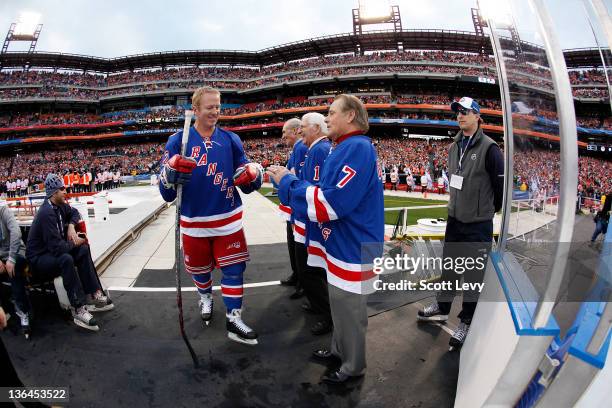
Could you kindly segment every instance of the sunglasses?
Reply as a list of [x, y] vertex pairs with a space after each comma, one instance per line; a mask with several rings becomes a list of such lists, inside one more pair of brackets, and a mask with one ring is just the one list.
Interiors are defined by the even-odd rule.
[[473, 112], [471, 109], [468, 109], [460, 107], [460, 108], [457, 109], [457, 114], [467, 115]]

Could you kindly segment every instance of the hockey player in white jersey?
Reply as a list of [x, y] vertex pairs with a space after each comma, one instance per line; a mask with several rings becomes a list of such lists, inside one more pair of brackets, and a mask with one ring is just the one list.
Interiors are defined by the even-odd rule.
[[183, 246], [185, 270], [190, 273], [200, 295], [199, 306], [202, 319], [206, 323], [212, 318], [213, 310], [212, 285], [212, 272], [216, 267], [222, 269], [221, 292], [227, 310], [226, 323], [229, 339], [248, 344], [257, 344], [257, 333], [242, 321], [243, 274], [249, 255], [242, 225], [242, 203], [239, 195], [235, 190], [236, 185], [245, 193], [249, 193], [261, 187], [263, 172], [260, 165], [247, 161], [239, 136], [217, 126], [220, 110], [220, 92], [214, 88], [203, 87], [196, 90], [192, 97], [193, 110], [196, 118], [195, 126], [190, 127], [185, 156], [180, 155], [182, 131], [170, 136], [162, 161], [159, 189], [162, 196], [169, 203], [176, 198], [176, 184], [183, 184], [180, 223]]

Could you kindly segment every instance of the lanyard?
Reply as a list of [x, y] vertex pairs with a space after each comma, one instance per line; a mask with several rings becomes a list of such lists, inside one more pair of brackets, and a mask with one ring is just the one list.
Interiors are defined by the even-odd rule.
[[[463, 170], [462, 169], [462, 161], [465, 154], [469, 148], [470, 146], [473, 135], [468, 138], [468, 141], [465, 147], [465, 149], [460, 148], [459, 168], [459, 171]], [[461, 142], [463, 145], [463, 140]]]
[[61, 238], [65, 239], [63, 227], [63, 220], [60, 209], [56, 207], [55, 206], [54, 211], [56, 215], [56, 225]]

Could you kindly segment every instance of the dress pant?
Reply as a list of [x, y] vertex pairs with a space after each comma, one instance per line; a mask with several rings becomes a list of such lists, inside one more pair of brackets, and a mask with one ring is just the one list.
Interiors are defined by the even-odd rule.
[[366, 335], [368, 323], [367, 306], [367, 295], [358, 294], [345, 291], [334, 286], [328, 284], [329, 298], [333, 323], [333, 333], [331, 345], [331, 352], [341, 360], [341, 366], [339, 371], [350, 376], [358, 376], [364, 374], [366, 367]]
[[291, 276], [297, 280], [297, 269], [295, 255], [295, 243], [292, 226], [291, 222], [286, 222], [286, 227], [287, 243], [290, 260], [291, 272], [292, 270]]
[[322, 314], [324, 319], [331, 321], [331, 315], [327, 281], [326, 272], [323, 268], [311, 266], [307, 264], [308, 253], [305, 245], [296, 241], [296, 262], [299, 272], [298, 276], [302, 287], [311, 307], [315, 313]]

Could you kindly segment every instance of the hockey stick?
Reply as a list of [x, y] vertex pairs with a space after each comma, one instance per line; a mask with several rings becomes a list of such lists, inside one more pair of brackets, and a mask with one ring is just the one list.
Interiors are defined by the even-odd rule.
[[[197, 368], [199, 365], [197, 357], [186, 335], [184, 326], [181, 285], [181, 278], [180, 278], [182, 259], [181, 254], [182, 243], [180, 231], [180, 220], [182, 197], [182, 184], [176, 184], [176, 218], [175, 241], [175, 258], [176, 262], [175, 266], [176, 288], [177, 292], [176, 297], [179, 314], [179, 324], [182, 337], [191, 355], [195, 367]], [[181, 143], [181, 156], [185, 156], [191, 122], [194, 112], [191, 110], [185, 110], [185, 118]]]

